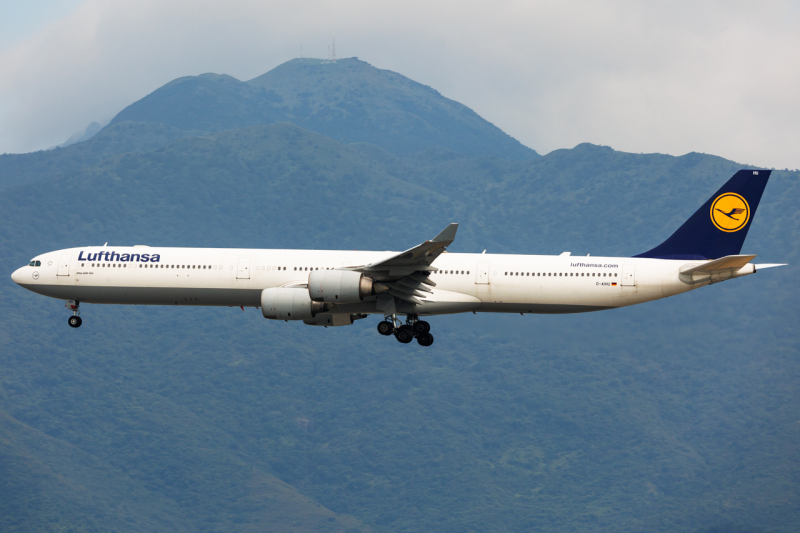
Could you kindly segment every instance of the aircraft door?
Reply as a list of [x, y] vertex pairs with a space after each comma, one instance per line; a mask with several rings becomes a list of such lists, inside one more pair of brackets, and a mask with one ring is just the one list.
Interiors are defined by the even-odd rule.
[[623, 265], [622, 270], [622, 279], [621, 286], [635, 286], [635, 265]]
[[251, 258], [240, 257], [238, 261], [237, 279], [250, 279], [250, 266]]
[[71, 255], [62, 255], [59, 262], [57, 272], [57, 276], [69, 276], [69, 270], [71, 259]]
[[486, 262], [481, 262], [483, 263], [478, 263], [476, 270], [476, 284], [489, 284], [489, 277], [490, 263]]

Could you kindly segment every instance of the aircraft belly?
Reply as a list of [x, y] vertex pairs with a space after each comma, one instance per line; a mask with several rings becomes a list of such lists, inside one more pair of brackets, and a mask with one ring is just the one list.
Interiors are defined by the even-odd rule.
[[45, 285], [27, 285], [26, 288], [34, 292], [55, 298], [67, 300], [74, 300], [84, 303], [109, 304], [154, 305], [236, 306], [244, 306], [253, 307], [260, 306], [261, 289], [176, 287], [129, 287], [107, 286]]
[[624, 305], [620, 287], [608, 285], [582, 284], [578, 286], [566, 283], [559, 287], [545, 286], [538, 284], [523, 287], [497, 286], [489, 286], [477, 292], [482, 301], [480, 312], [510, 312], [533, 313], [570, 313], [585, 312], [609, 309]]
[[606, 305], [567, 304], [551, 303], [520, 303], [498, 302], [486, 302], [481, 305], [477, 312], [518, 313], [545, 314], [562, 314], [590, 312], [612, 309], [616, 306]]

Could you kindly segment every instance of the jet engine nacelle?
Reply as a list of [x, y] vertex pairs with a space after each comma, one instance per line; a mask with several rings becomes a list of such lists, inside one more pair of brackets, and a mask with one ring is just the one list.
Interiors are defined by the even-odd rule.
[[262, 290], [261, 301], [262, 314], [266, 319], [289, 320], [312, 320], [316, 314], [328, 311], [328, 304], [311, 301], [307, 290], [303, 288], [270, 288]]
[[367, 296], [373, 293], [373, 280], [358, 272], [338, 270], [319, 270], [310, 273], [308, 283], [308, 293], [311, 299], [316, 302], [341, 303], [356, 303], [361, 301]]

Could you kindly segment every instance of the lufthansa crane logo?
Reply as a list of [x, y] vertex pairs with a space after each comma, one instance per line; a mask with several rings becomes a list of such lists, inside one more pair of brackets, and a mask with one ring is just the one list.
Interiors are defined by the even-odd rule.
[[724, 193], [716, 198], [711, 205], [710, 215], [713, 223], [720, 230], [726, 232], [735, 232], [745, 227], [750, 218], [750, 210], [747, 201], [740, 195], [733, 193]]

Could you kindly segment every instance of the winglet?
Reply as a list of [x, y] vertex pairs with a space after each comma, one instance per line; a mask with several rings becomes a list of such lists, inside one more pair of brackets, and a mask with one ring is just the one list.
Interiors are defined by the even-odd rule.
[[435, 237], [430, 242], [453, 242], [455, 238], [458, 227], [458, 223], [451, 223]]

